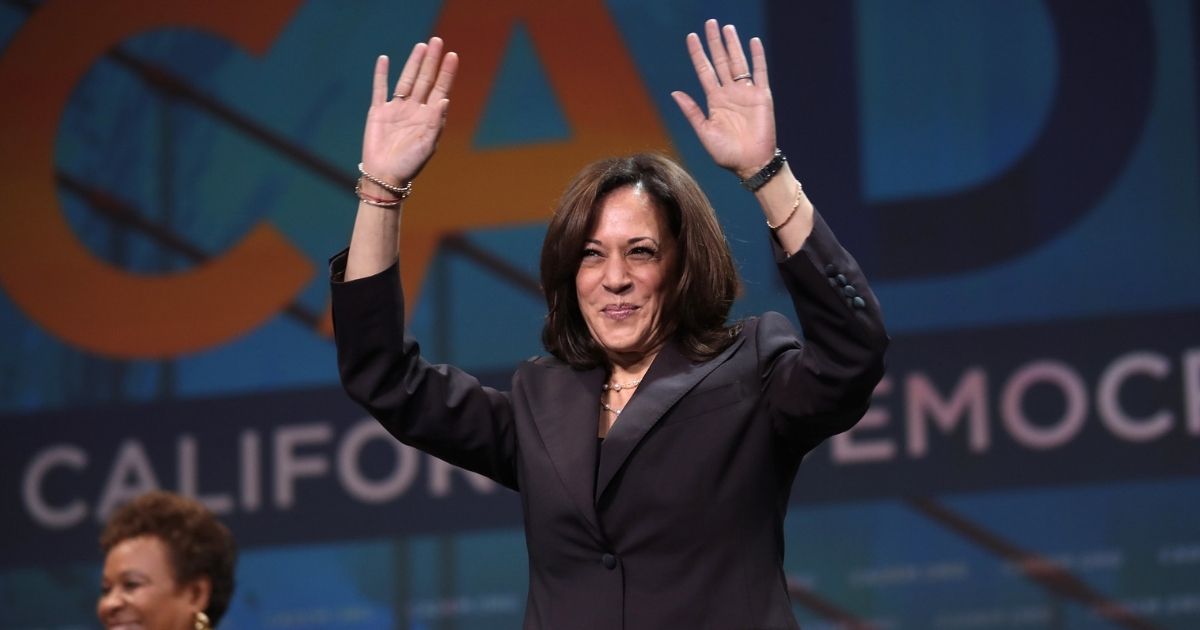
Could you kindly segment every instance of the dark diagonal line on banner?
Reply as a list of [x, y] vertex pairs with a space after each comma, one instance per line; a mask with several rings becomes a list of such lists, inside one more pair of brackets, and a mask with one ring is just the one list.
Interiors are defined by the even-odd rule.
[[535, 278], [523, 270], [494, 254], [478, 246], [459, 233], [453, 233], [444, 237], [441, 242], [442, 246], [448, 250], [458, 253], [482, 266], [518, 288], [540, 299], [542, 295], [540, 284]]
[[1026, 577], [1052, 593], [1066, 599], [1074, 600], [1087, 606], [1100, 616], [1123, 627], [1133, 630], [1158, 630], [1156, 626], [1136, 615], [1125, 607], [1090, 587], [1083, 581], [1046, 557], [1021, 549], [927, 497], [910, 497], [905, 500], [913, 509], [973, 543], [1011, 563]]
[[834, 624], [841, 630], [875, 630], [875, 626], [826, 600], [796, 582], [789, 580], [787, 585], [789, 596], [793, 602], [801, 605], [826, 620]]
[[346, 190], [353, 189], [358, 174], [339, 169], [299, 146], [278, 135], [271, 132], [219, 101], [206, 95], [163, 69], [139, 59], [117, 47], [108, 56], [140, 77], [148, 84], [159, 91], [189, 104], [226, 123], [238, 131], [271, 148], [338, 187]]
[[[114, 223], [144, 234], [161, 246], [181, 255], [194, 264], [204, 263], [211, 258], [206, 252], [160, 224], [147, 219], [134, 208], [103, 191], [92, 188], [64, 173], [59, 172], [56, 180], [65, 189], [85, 200], [89, 206]], [[293, 302], [285, 308], [284, 312], [314, 331], [319, 331], [320, 318], [319, 314], [299, 304]]]

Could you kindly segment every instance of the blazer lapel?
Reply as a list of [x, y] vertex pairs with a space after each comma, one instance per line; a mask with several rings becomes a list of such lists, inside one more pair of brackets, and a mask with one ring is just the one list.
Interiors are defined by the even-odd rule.
[[591, 528], [598, 540], [603, 540], [593, 501], [593, 493], [596, 470], [599, 399], [604, 373], [600, 368], [584, 371], [573, 370], [565, 365], [543, 366], [536, 380], [527, 390], [535, 425], [551, 461], [568, 494]]
[[703, 363], [695, 364], [683, 356], [674, 342], [667, 343], [655, 359], [639, 387], [608, 434], [601, 449], [594, 496], [594, 500], [597, 504], [610, 483], [637, 445], [671, 407], [710, 373], [730, 357], [744, 341], [744, 334], [740, 336], [718, 356]]

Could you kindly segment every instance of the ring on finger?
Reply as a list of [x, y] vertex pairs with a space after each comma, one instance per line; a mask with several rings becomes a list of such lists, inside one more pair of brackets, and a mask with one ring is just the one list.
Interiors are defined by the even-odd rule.
[[393, 95], [394, 99], [403, 100], [401, 101], [406, 100], [409, 96], [410, 95], [404, 94], [396, 93]]
[[752, 74], [750, 73], [743, 73], [732, 77], [732, 81], [735, 82], [743, 80], [749, 80], [753, 83]]

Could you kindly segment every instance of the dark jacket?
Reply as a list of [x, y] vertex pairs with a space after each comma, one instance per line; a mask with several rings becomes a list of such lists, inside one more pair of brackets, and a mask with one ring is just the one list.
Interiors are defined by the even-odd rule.
[[803, 455], [827, 437], [850, 428], [866, 411], [875, 384], [881, 379], [887, 339], [876, 300], [854, 259], [843, 249], [818, 215], [815, 228], [802, 250], [778, 264], [805, 334], [803, 342], [785, 316], [772, 312], [744, 321], [733, 343], [714, 359], [693, 364], [670, 342], [663, 348], [598, 452], [596, 438], [603, 369], [577, 370], [554, 358], [541, 358], [519, 365], [508, 393], [488, 388], [455, 367], [427, 364], [414, 340], [404, 333], [403, 300], [396, 266], [372, 277], [342, 284], [343, 257], [333, 259], [333, 308], [340, 369], [346, 390], [401, 441], [521, 492], [531, 578], [524, 627], [560, 630], [616, 630], [796, 628], [782, 566], [784, 550], [782, 527], [793, 480]]

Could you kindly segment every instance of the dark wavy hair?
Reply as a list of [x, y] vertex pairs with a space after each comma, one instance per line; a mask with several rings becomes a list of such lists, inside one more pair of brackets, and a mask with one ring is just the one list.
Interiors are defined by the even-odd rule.
[[204, 611], [215, 628], [228, 608], [234, 588], [234, 573], [237, 551], [231, 532], [213, 514], [198, 501], [165, 491], [153, 491], [144, 494], [118, 508], [109, 519], [100, 537], [100, 547], [104, 554], [123, 541], [143, 536], [153, 536], [163, 541], [169, 551], [169, 557], [176, 583], [182, 585], [202, 577], [210, 579], [211, 589], [208, 605]]
[[558, 203], [548, 229], [541, 255], [541, 285], [549, 309], [542, 335], [543, 345], [550, 354], [580, 370], [607, 364], [607, 358], [590, 333], [579, 306], [576, 290], [576, 279], [586, 240], [593, 233], [603, 200], [612, 190], [636, 184], [654, 200], [677, 244], [674, 277], [670, 279], [659, 320], [663, 324], [657, 341], [676, 340], [685, 356], [694, 361], [703, 361], [720, 353], [732, 340], [731, 328], [725, 322], [740, 287], [731, 252], [710, 202], [694, 179], [681, 166], [665, 156], [645, 153], [601, 160], [588, 165], [571, 181]]

